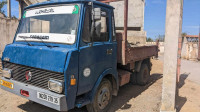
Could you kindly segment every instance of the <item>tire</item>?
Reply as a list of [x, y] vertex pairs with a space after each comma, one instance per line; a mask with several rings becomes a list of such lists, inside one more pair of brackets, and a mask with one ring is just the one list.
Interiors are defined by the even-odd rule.
[[112, 87], [111, 82], [107, 79], [103, 79], [101, 83], [98, 88], [97, 93], [96, 91], [94, 99], [92, 103], [86, 106], [88, 111], [89, 112], [107, 112], [110, 106], [112, 99]]
[[138, 84], [137, 83], [137, 79], [136, 76], [137, 78], [137, 73], [135, 72], [133, 72], [130, 77], [130, 83], [134, 85]]
[[150, 70], [147, 64], [145, 63], [143, 63], [141, 67], [139, 72], [137, 74], [137, 84], [143, 86], [147, 84], [150, 77]]

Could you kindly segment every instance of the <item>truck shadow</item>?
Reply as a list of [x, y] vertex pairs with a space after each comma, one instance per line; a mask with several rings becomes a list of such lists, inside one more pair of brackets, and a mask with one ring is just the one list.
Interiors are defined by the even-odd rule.
[[128, 84], [120, 88], [119, 92], [117, 97], [114, 97], [112, 102], [112, 106], [109, 111], [110, 112], [114, 112], [120, 109], [122, 110], [126, 110], [132, 108], [132, 105], [127, 103], [132, 99], [135, 98], [140, 95], [146, 90], [153, 84], [158, 80], [162, 78], [162, 74], [152, 74], [151, 76], [148, 84], [144, 86], [140, 86], [136, 85]]
[[[150, 78], [149, 83], [145, 86], [141, 86], [130, 84], [128, 84], [122, 87], [121, 86], [117, 97], [113, 97], [113, 100], [109, 112], [114, 112], [119, 109], [121, 109], [123, 110], [131, 108], [131, 105], [126, 103], [130, 100], [130, 99], [135, 98], [150, 87], [153, 84], [158, 80], [162, 78], [162, 74], [152, 74]], [[22, 104], [18, 106], [20, 108], [25, 111], [30, 112], [57, 112], [57, 111], [52, 109], [39, 104], [30, 102], [26, 102], [25, 104]], [[79, 109], [77, 108], [74, 109], [69, 111], [70, 112], [87, 112], [86, 107], [84, 107]]]

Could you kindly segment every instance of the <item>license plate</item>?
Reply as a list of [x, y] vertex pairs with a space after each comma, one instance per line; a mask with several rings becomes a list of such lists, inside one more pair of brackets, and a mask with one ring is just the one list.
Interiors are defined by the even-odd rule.
[[2, 85], [8, 88], [13, 89], [14, 88], [14, 84], [3, 80], [0, 80], [0, 85]]
[[37, 98], [51, 103], [58, 105], [60, 105], [60, 99], [54, 96], [46, 94], [46, 93], [37, 92]]

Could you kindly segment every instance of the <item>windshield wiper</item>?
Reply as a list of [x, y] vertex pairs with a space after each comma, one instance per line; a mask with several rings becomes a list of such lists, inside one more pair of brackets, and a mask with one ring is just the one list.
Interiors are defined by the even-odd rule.
[[55, 46], [50, 45], [45, 43], [42, 38], [39, 38], [45, 46], [52, 48]]
[[19, 37], [24, 39], [26, 43], [30, 46], [34, 46], [28, 42], [25, 38], [30, 38], [27, 36], [19, 36]]
[[[29, 46], [34, 46], [28, 42], [25, 38], [31, 38], [27, 36], [19, 36], [19, 37], [24, 39], [25, 41], [25, 43], [26, 41]], [[53, 48], [54, 46], [49, 45], [44, 42], [43, 39], [39, 38], [37, 38], [41, 40], [44, 45], [48, 47]]]

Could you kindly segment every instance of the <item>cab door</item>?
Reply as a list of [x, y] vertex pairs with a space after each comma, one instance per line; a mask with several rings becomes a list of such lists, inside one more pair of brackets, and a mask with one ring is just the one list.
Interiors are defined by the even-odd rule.
[[113, 59], [117, 58], [115, 53], [114, 55], [116, 49], [115, 45], [117, 44], [113, 45], [112, 38], [112, 21], [111, 23], [112, 17], [112, 13], [109, 9], [102, 7], [98, 6], [94, 6], [101, 8], [101, 20], [95, 22], [98, 24], [101, 24], [100, 36], [94, 35], [96, 36], [91, 37], [90, 35], [91, 23], [92, 23], [91, 18], [91, 7], [87, 5], [85, 12], [85, 16], [83, 28], [82, 33], [82, 38], [80, 39], [79, 56], [79, 76], [78, 91], [78, 95], [89, 92], [94, 86], [96, 82], [99, 77], [106, 69], [111, 68], [112, 68], [114, 63]]

